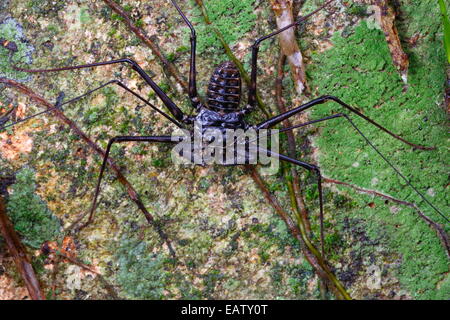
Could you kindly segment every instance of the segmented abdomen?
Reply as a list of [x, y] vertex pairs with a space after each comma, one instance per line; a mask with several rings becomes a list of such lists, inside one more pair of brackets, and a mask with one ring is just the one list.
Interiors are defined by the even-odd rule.
[[227, 61], [218, 66], [213, 73], [210, 80], [207, 93], [208, 106], [211, 110], [229, 112], [237, 111], [239, 107], [241, 92], [241, 77], [239, 71], [233, 62]]

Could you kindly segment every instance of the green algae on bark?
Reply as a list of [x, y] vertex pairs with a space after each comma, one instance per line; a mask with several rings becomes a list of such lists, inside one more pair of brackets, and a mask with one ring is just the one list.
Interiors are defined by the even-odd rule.
[[167, 285], [168, 276], [168, 272], [164, 270], [164, 259], [158, 255], [152, 254], [146, 243], [135, 239], [123, 239], [116, 253], [117, 257], [118, 269], [116, 276], [117, 281], [129, 298], [140, 299], [162, 299], [164, 296], [164, 289]]
[[[401, 32], [411, 34], [418, 32], [426, 36], [416, 48], [406, 47], [411, 59], [411, 64], [408, 88], [404, 87], [392, 64], [383, 35], [378, 29], [369, 29], [365, 21], [355, 27], [345, 39], [338, 33], [333, 38], [333, 48], [321, 54], [316, 54], [309, 72], [314, 73], [313, 85], [317, 88], [317, 94], [331, 94], [360, 109], [365, 114], [410, 141], [436, 147], [434, 151], [421, 151], [413, 150], [392, 139], [363, 121], [354, 119], [358, 126], [434, 204], [444, 212], [448, 212], [448, 184], [445, 161], [450, 156], [445, 146], [447, 140], [446, 115], [441, 107], [443, 87], [445, 82], [445, 53], [435, 34], [439, 19], [434, 20], [428, 17], [438, 13], [437, 8], [430, 9], [430, 2], [424, 5], [423, 1], [414, 1], [414, 4], [403, 4], [409, 22], [408, 29], [400, 27]], [[340, 232], [346, 232], [342, 226], [345, 219], [360, 219], [359, 224], [365, 231], [370, 239], [379, 239], [389, 248], [390, 254], [398, 253], [401, 257], [396, 273], [402, 287], [413, 297], [424, 299], [448, 299], [449, 263], [447, 256], [436, 234], [412, 209], [391, 204], [379, 199], [357, 194], [344, 188], [338, 188], [343, 192], [349, 193], [359, 206], [349, 210], [340, 210], [327, 218], [336, 221]], [[315, 143], [319, 150], [319, 162], [325, 175], [343, 181], [349, 182], [363, 188], [374, 189], [398, 198], [415, 203], [432, 219], [450, 229], [443, 219], [418, 197], [378, 156], [346, 121], [332, 120], [333, 122], [320, 126], [320, 132], [315, 138]], [[313, 119], [343, 111], [335, 104], [329, 102], [328, 107], [319, 107], [311, 112]]]
[[[255, 25], [255, 20], [256, 16], [254, 12], [254, 6], [255, 0], [227, 0], [221, 1], [207, 0], [202, 2], [205, 6], [209, 17], [214, 26], [221, 32], [226, 43], [232, 46], [247, 33], [251, 31]], [[217, 57], [223, 57], [217, 53], [223, 49], [218, 38], [208, 25], [206, 25], [204, 21], [198, 6], [194, 6], [193, 14], [191, 20], [196, 24], [197, 40], [198, 38], [197, 46], [199, 54], [206, 53], [212, 53]]]
[[13, 191], [8, 200], [7, 207], [9, 214], [15, 228], [23, 238], [25, 244], [34, 248], [39, 248], [45, 241], [54, 240], [60, 235], [61, 227], [59, 220], [50, 211], [43, 200], [35, 193], [36, 189], [36, 184], [33, 170], [25, 167], [17, 173], [15, 183], [12, 187]]

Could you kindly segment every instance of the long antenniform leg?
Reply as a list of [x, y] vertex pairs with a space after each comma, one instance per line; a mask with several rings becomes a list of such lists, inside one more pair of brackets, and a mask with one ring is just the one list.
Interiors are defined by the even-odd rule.
[[[447, 217], [424, 196], [392, 163], [385, 155], [383, 155], [350, 118], [346, 113], [339, 113], [320, 119], [314, 120], [287, 128], [281, 129], [280, 133], [325, 121], [338, 118], [345, 118], [351, 125], [364, 139], [390, 167], [431, 207], [449, 223], [450, 219]], [[315, 172], [318, 180], [318, 185], [320, 208], [320, 235], [322, 251], [322, 254], [325, 254], [324, 247], [323, 213], [323, 196], [321, 182], [322, 177], [320, 173], [320, 169], [316, 166], [279, 154], [266, 150], [272, 157], [277, 156], [282, 160], [289, 162]], [[283, 118], [284, 121], [287, 118]]]
[[[126, 85], [121, 82], [117, 80], [111, 80], [93, 89], [92, 89], [81, 95], [71, 99], [65, 102], [62, 102], [62, 98], [65, 96], [59, 97], [58, 96], [58, 100], [54, 107], [24, 118], [17, 121], [4, 126], [0, 127], [0, 131], [7, 128], [26, 121], [38, 116], [39, 116], [52, 111], [56, 109], [60, 109], [64, 106], [75, 102], [80, 100], [85, 97], [111, 84], [115, 84], [119, 86], [135, 96], [148, 105], [157, 112], [159, 113], [173, 123], [178, 127], [182, 127], [180, 123], [174, 119], [164, 112], [160, 110], [140, 95], [127, 87]], [[7, 117], [6, 115], [1, 118]]]
[[[333, 96], [323, 96], [291, 110], [272, 118], [257, 125], [257, 129], [267, 129], [272, 127], [288, 118], [293, 116], [314, 106], [322, 104], [329, 101], [334, 101], [353, 113], [357, 115], [398, 140], [417, 149], [426, 150], [432, 150], [436, 148], [422, 146], [414, 144], [402, 138], [361, 113], [338, 98]], [[351, 120], [348, 115], [344, 114], [344, 116], [373, 149], [383, 158], [410, 187], [439, 214], [445, 218], [448, 222], [448, 218], [438, 209], [421, 193], [411, 183], [407, 178], [402, 175], [398, 169], [383, 155], [381, 153], [360, 130]]]
[[[54, 107], [50, 108], [46, 110], [30, 116], [23, 118], [12, 123], [7, 125], [3, 126], [0, 127], [0, 131], [1, 131], [7, 128], [26, 121], [38, 116], [49, 112], [57, 109], [61, 109], [62, 105], [64, 105], [73, 102], [78, 99], [82, 97], [81, 96], [64, 103], [63, 102], [65, 95], [62, 91], [57, 98], [57, 100]], [[9, 115], [14, 111], [14, 108], [10, 109], [6, 114], [1, 117], [0, 118], [0, 124], [8, 123], [9, 119]]]
[[196, 83], [196, 33], [194, 28], [191, 22], [187, 18], [178, 5], [175, 0], [170, 0], [175, 7], [190, 30], [191, 34], [190, 41], [191, 45], [190, 60], [189, 85], [189, 96], [193, 107], [197, 109], [200, 105], [200, 100], [198, 96], [197, 88]]
[[362, 118], [375, 126], [379, 129], [387, 133], [396, 139], [414, 148], [422, 150], [434, 150], [434, 147], [428, 147], [415, 144], [408, 141], [396, 134], [387, 129], [368, 117], [363, 114], [354, 108], [345, 103], [338, 98], [330, 95], [326, 95], [313, 100], [307, 103], [288, 111], [263, 122], [262, 122], [256, 126], [259, 129], [268, 129], [289, 118], [296, 114], [306, 110], [314, 106], [319, 105], [325, 103], [329, 101], [334, 101], [336, 102], [348, 110]]
[[[92, 204], [87, 222], [81, 225], [78, 229], [81, 230], [92, 222], [94, 218], [94, 213], [96, 209], [98, 197], [100, 193], [101, 188], [101, 184], [104, 172], [106, 168], [107, 162], [110, 152], [111, 148], [114, 143], [135, 142], [151, 142], [172, 143], [176, 143], [176, 138], [169, 136], [118, 136], [111, 139], [110, 140], [106, 149], [101, 168], [100, 173], [96, 187]], [[162, 231], [160, 226], [153, 220], [150, 223], [155, 226], [156, 230], [163, 240], [166, 240], [166, 235]], [[84, 215], [80, 219], [84, 218]], [[179, 138], [182, 139], [182, 137]]]
[[124, 58], [125, 59], [120, 59], [102, 62], [72, 66], [56, 68], [46, 69], [26, 69], [17, 67], [13, 67], [19, 71], [31, 73], [40, 73], [55, 72], [88, 68], [121, 63], [126, 63], [132, 66], [132, 69], [136, 71], [150, 86], [155, 92], [177, 121], [188, 122], [189, 117], [184, 114], [181, 110], [166, 94], [151, 78], [136, 62], [130, 59]]

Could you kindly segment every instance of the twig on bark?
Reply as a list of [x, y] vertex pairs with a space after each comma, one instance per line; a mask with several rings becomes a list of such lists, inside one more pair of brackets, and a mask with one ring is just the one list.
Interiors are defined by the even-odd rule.
[[372, 190], [362, 188], [345, 182], [339, 181], [334, 179], [324, 178], [323, 181], [324, 184], [333, 184], [346, 186], [352, 188], [358, 192], [368, 194], [386, 199], [393, 202], [409, 207], [415, 210], [421, 219], [423, 219], [437, 234], [441, 241], [442, 245], [446, 251], [446, 253], [450, 259], [450, 241], [448, 236], [443, 227], [439, 224], [435, 222], [427, 216], [413, 203], [398, 199], [388, 195]]
[[[10, 79], [0, 78], [0, 82], [7, 86], [15, 89], [26, 95], [28, 97], [36, 104], [44, 106], [48, 109], [52, 109], [52, 114], [62, 122], [69, 126], [72, 131], [77, 135], [94, 151], [103, 158], [105, 153], [106, 152], [102, 149], [85, 134], [73, 121], [66, 117], [62, 111], [58, 109], [52, 104], [42, 97], [34, 92], [29, 88], [22, 84]], [[119, 181], [123, 186], [131, 199], [145, 216], [149, 224], [153, 226], [161, 238], [166, 244], [171, 255], [175, 258], [175, 252], [169, 239], [166, 234], [161, 228], [161, 227], [154, 218], [148, 211], [141, 200], [138, 194], [134, 188], [121, 172], [119, 167], [115, 163], [113, 159], [109, 156], [108, 161], [109, 167], [114, 171]], [[84, 216], [88, 213], [86, 212], [83, 216]]]
[[56, 300], [57, 296], [56, 295], [57, 279], [57, 275], [59, 270], [59, 265], [61, 261], [60, 257], [58, 256], [56, 256], [53, 264], [53, 268], [51, 276], [52, 286], [52, 299], [55, 300]]
[[385, 35], [388, 46], [392, 57], [393, 63], [397, 69], [401, 76], [403, 81], [407, 83], [408, 70], [409, 64], [409, 59], [407, 55], [403, 50], [396, 26], [395, 25], [395, 21], [396, 15], [394, 10], [389, 4], [389, 0], [370, 0], [371, 4], [379, 8], [379, 12], [376, 12], [376, 16], [378, 23], [382, 29]]
[[3, 114], [0, 115], [0, 125], [2, 125], [8, 121], [9, 121], [10, 117], [14, 115], [15, 111], [17, 110], [17, 106], [13, 106]]
[[[295, 34], [295, 28], [291, 28], [278, 35], [282, 52], [286, 56], [291, 69], [291, 73], [297, 93], [301, 94], [308, 89], [302, 53], [299, 48]], [[271, 0], [272, 9], [275, 13], [277, 28], [280, 29], [295, 22], [293, 14], [293, 5], [292, 0]]]
[[123, 20], [126, 25], [138, 38], [142, 40], [144, 44], [148, 46], [152, 51], [160, 60], [163, 66], [163, 69], [168, 71], [168, 72], [181, 86], [186, 94], [188, 93], [188, 84], [184, 78], [179, 72], [177, 67], [167, 59], [157, 44], [152, 41], [146, 34], [142, 29], [136, 26], [123, 8], [118, 4], [112, 0], [103, 0], [110, 8], [123, 18]]
[[[300, 182], [296, 168], [291, 167], [292, 182], [288, 179], [286, 179], [291, 196], [296, 200], [292, 202], [296, 211], [300, 212], [302, 218], [305, 222], [305, 225], [308, 232], [312, 231], [311, 230], [310, 223], [308, 217], [308, 213], [303, 197], [300, 187]], [[276, 102], [279, 113], [283, 113], [287, 111], [283, 98], [282, 92], [283, 90], [282, 83], [284, 76], [284, 66], [286, 59], [286, 57], [281, 51], [280, 56], [278, 63], [277, 73], [277, 77], [275, 82]], [[295, 158], [296, 156], [296, 152], [295, 137], [293, 132], [290, 130], [286, 132], [288, 144], [288, 153], [290, 157]], [[291, 120], [287, 119], [282, 123], [285, 128], [292, 127]]]
[[447, 76], [446, 80], [445, 93], [444, 92], [445, 98], [445, 107], [448, 114], [450, 114], [450, 66], [447, 66], [447, 73], [446, 71]]
[[301, 218], [299, 221], [298, 226], [289, 215], [282, 207], [274, 195], [272, 195], [254, 166], [247, 166], [247, 170], [259, 188], [270, 205], [274, 208], [277, 213], [283, 220], [291, 233], [302, 245], [302, 250], [307, 260], [314, 268], [319, 277], [327, 283], [332, 291], [338, 298], [342, 299], [351, 300], [350, 296], [346, 291], [344, 287], [330, 269], [317, 248], [313, 245], [309, 239], [308, 234]]
[[[300, 187], [300, 180], [296, 168], [292, 167], [290, 171], [292, 176], [292, 180], [287, 177], [288, 175], [284, 166], [283, 169], [284, 170], [292, 207], [294, 211], [297, 215], [298, 219], [302, 221], [308, 234], [311, 234], [311, 228], [308, 213]], [[284, 76], [284, 66], [286, 61], [286, 57], [281, 48], [277, 70], [277, 75], [275, 83], [276, 102], [279, 113], [283, 113], [287, 111], [283, 98], [283, 86], [282, 84]], [[286, 132], [288, 144], [288, 153], [291, 158], [296, 158], [296, 146], [294, 132], [290, 130]], [[320, 287], [321, 295], [324, 300], [326, 296], [327, 286], [327, 281], [322, 281]], [[288, 118], [283, 123], [284, 127], [291, 127], [292, 123]]]
[[6, 244], [18, 270], [22, 277], [31, 299], [36, 300], [45, 300], [45, 297], [43, 293], [38, 280], [28, 257], [27, 258], [26, 250], [15, 230], [6, 212], [6, 204], [3, 195], [0, 194], [0, 230], [1, 234], [5, 240]]
[[52, 253], [56, 255], [56, 257], [59, 262], [59, 257], [66, 259], [68, 261], [73, 264], [78, 266], [83, 269], [96, 275], [96, 277], [104, 286], [111, 297], [115, 300], [119, 300], [120, 298], [117, 294], [116, 290], [114, 288], [99, 272], [75, 258], [69, 256], [57, 250], [55, 250], [48, 248], [48, 253]]

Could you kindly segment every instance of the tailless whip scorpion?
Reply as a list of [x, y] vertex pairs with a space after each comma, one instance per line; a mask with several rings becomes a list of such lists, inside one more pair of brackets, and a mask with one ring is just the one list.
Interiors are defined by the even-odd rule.
[[[268, 130], [268, 135], [275, 134], [270, 131], [285, 120], [297, 116], [301, 113], [329, 102], [337, 103], [342, 108], [343, 112], [303, 123], [279, 130], [280, 133], [326, 121], [341, 119], [347, 122], [367, 143], [396, 173], [411, 188], [432, 208], [447, 221], [449, 220], [444, 213], [432, 204], [393, 164], [388, 157], [382, 154], [379, 150], [354, 123], [350, 115], [360, 117], [383, 132], [413, 148], [423, 150], [433, 149], [409, 142], [373, 120], [335, 96], [325, 95], [293, 108], [288, 111], [256, 124], [247, 123], [246, 117], [255, 110], [256, 104], [258, 57], [259, 48], [262, 42], [275, 36], [288, 29], [298, 26], [320, 10], [329, 5], [333, 1], [328, 1], [321, 7], [291, 24], [256, 40], [251, 47], [251, 80], [246, 98], [245, 105], [241, 108], [242, 89], [240, 72], [234, 63], [230, 61], [225, 61], [214, 70], [208, 85], [206, 101], [202, 100], [197, 91], [196, 70], [196, 49], [197, 39], [195, 30], [192, 24], [175, 1], [171, 1], [190, 31], [190, 59], [188, 92], [190, 103], [195, 111], [194, 115], [187, 115], [177, 105], [134, 60], [128, 58], [78, 65], [45, 69], [27, 69], [15, 66], [17, 70], [30, 73], [40, 73], [57, 72], [98, 67], [117, 64], [129, 65], [155, 93], [167, 108], [168, 112], [161, 110], [137, 93], [118, 80], [112, 80], [78, 97], [66, 102], [60, 97], [55, 107], [58, 108], [78, 100], [106, 86], [114, 84], [119, 86], [136, 97], [149, 106], [172, 123], [175, 127], [186, 130], [193, 137], [196, 126], [201, 126], [200, 134], [204, 139], [207, 131], [212, 129], [221, 132], [224, 145], [230, 145], [234, 146], [239, 143], [248, 143], [237, 140], [228, 141], [225, 132], [229, 130], [254, 130], [258, 133], [263, 130]], [[188, 136], [156, 136], [152, 135], [140, 136], [131, 135], [127, 136], [116, 136], [110, 139], [106, 149], [87, 221], [78, 228], [85, 227], [93, 221], [101, 186], [102, 179], [106, 168], [112, 145], [129, 142], [175, 144], [183, 141]], [[262, 151], [267, 155], [310, 171], [315, 175], [319, 195], [320, 233], [322, 252], [324, 252], [324, 239], [323, 224], [324, 210], [321, 171], [317, 165], [309, 163], [267, 149], [262, 150], [257, 144], [256, 151]], [[8, 125], [2, 128], [13, 125], [49, 111], [50, 109]], [[248, 162], [252, 148], [246, 148], [243, 157]], [[239, 165], [236, 153], [229, 165]]]

